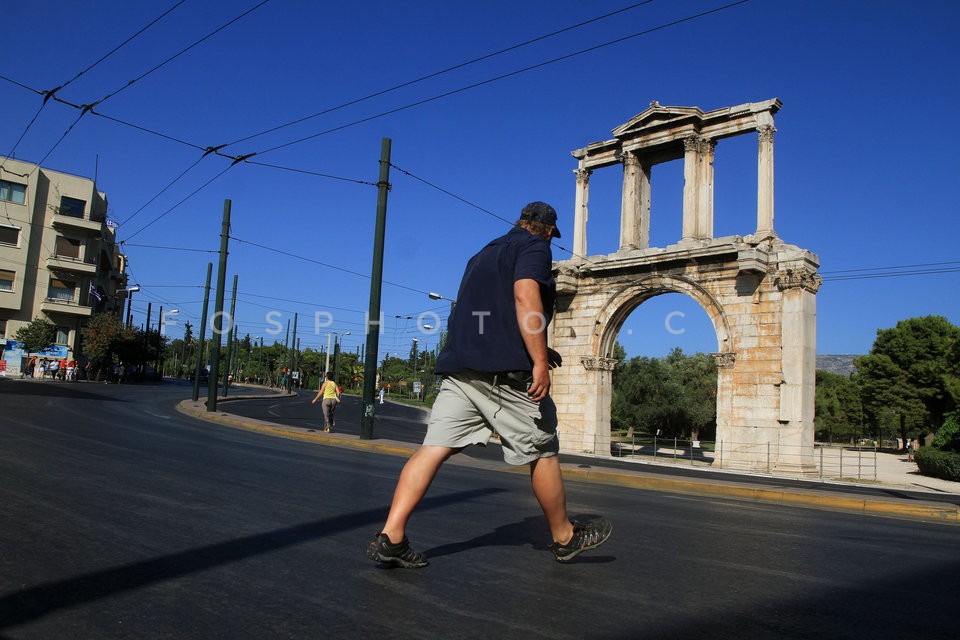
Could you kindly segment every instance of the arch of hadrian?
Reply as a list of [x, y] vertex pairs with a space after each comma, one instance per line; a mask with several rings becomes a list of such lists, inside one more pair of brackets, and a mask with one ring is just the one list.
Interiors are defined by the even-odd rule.
[[[821, 281], [817, 255], [782, 241], [774, 231], [774, 116], [782, 102], [773, 99], [705, 112], [695, 107], [664, 107], [655, 102], [646, 110], [612, 131], [615, 137], [571, 152], [578, 162], [572, 259], [554, 263], [558, 295], [550, 342], [565, 358], [565, 366], [554, 371], [553, 397], [557, 405], [563, 446], [566, 451], [609, 453], [613, 351], [617, 335], [628, 315], [650, 297], [675, 291], [695, 299], [710, 317], [717, 335], [717, 466], [796, 473], [813, 472], [816, 293]], [[713, 234], [713, 163], [718, 140], [751, 132], [758, 136], [757, 227], [746, 235], [716, 238]], [[588, 197], [591, 172], [617, 166], [623, 173], [619, 250], [609, 255], [589, 255], [587, 248]], [[655, 164], [682, 159], [684, 164], [682, 237], [673, 245], [661, 248], [649, 247], [651, 170]]]

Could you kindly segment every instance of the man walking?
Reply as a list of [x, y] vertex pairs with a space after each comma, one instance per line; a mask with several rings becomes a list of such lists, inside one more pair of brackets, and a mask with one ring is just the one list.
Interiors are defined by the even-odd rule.
[[551, 237], [560, 237], [555, 209], [543, 202], [526, 204], [515, 227], [486, 246], [468, 261], [450, 319], [448, 340], [436, 361], [436, 371], [444, 376], [422, 447], [409, 459], [401, 473], [385, 525], [368, 548], [369, 559], [411, 569], [428, 565], [426, 557], [412, 549], [406, 536], [406, 524], [444, 462], [470, 444], [485, 445], [494, 431], [499, 435], [505, 461], [513, 465], [530, 465], [532, 489], [549, 524], [553, 542], [551, 549], [557, 561], [564, 562], [605, 542], [613, 528], [606, 520], [584, 524], [571, 522], [566, 511], [565, 489], [559, 464], [556, 408], [550, 396], [550, 369], [561, 364], [560, 355], [547, 347], [546, 330], [553, 313], [555, 285], [552, 275]]

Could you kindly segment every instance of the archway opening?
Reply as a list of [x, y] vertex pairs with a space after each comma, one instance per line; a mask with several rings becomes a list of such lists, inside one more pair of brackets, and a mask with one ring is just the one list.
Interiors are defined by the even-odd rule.
[[713, 462], [711, 444], [715, 440], [717, 407], [717, 365], [713, 354], [718, 351], [717, 331], [711, 318], [698, 301], [685, 294], [669, 292], [642, 301], [625, 317], [618, 330], [612, 355], [619, 360], [613, 369], [610, 417], [612, 455], [672, 457], [708, 464]]

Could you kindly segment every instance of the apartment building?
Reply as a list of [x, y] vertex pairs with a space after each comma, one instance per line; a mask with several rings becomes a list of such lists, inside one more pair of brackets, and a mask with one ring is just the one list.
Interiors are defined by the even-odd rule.
[[18, 328], [38, 318], [44, 318], [57, 327], [57, 337], [51, 351], [72, 359], [82, 354], [80, 329], [88, 318], [99, 312], [122, 312], [126, 292], [125, 257], [116, 243], [116, 231], [107, 221], [107, 199], [91, 179], [50, 170], [18, 160], [0, 157], [0, 346], [13, 339]]

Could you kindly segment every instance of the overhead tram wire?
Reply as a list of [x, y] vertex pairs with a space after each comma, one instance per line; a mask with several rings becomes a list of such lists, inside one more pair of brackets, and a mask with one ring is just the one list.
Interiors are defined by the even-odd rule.
[[101, 63], [161, 20], [185, 2], [187, 0], [180, 0], [178, 2], [165, 11], [159, 16], [143, 27], [114, 48], [95, 62], [79, 72], [72, 78], [53, 90], [54, 93], [64, 88]]
[[960, 265], [960, 261], [946, 261], [944, 262], [922, 263], [918, 264], [882, 267], [834, 270], [830, 271], [821, 271], [820, 275], [844, 274], [843, 278], [847, 274], [870, 271], [883, 271], [909, 269], [914, 269], [932, 267], [955, 266]]
[[[428, 186], [460, 201], [509, 225], [514, 226], [515, 222], [507, 219], [488, 210], [452, 192], [415, 175], [410, 172], [391, 163], [391, 167], [404, 174]], [[581, 256], [551, 240], [551, 245], [584, 261], [593, 264], [597, 264], [585, 256]]]
[[361, 124], [461, 93], [502, 80], [516, 76], [563, 61], [671, 27], [688, 22], [750, 2], [752, 0], [738, 0], [731, 3], [676, 20], [639, 32], [609, 41], [539, 63], [493, 77], [379, 113], [372, 115], [307, 136], [262, 150], [252, 155], [261, 155]]
[[202, 249], [164, 246], [140, 244], [122, 242], [123, 246], [142, 248], [167, 250], [172, 251], [199, 252], [211, 254], [219, 253], [219, 250]]
[[96, 61], [77, 73], [71, 78], [53, 90], [45, 91], [38, 91], [2, 76], [0, 77], [21, 87], [44, 96], [43, 102], [14, 145], [7, 157], [14, 157], [15, 151], [35, 122], [51, 97], [58, 91], [69, 85], [83, 75], [97, 66], [159, 21], [187, 0], [180, 0], [176, 4], [125, 40], [120, 44]]
[[210, 179], [181, 200], [132, 234], [126, 240], [128, 241], [141, 233], [190, 199], [222, 176], [237, 164], [235, 163], [228, 166], [219, 173]]
[[[371, 275], [341, 267], [289, 252], [246, 240], [230, 235], [229, 238], [243, 244], [247, 244], [268, 251], [321, 266], [366, 279], [371, 279]], [[429, 295], [429, 292], [386, 280], [382, 280], [382, 283], [423, 295]]]
[[[182, 1], [170, 9], [148, 25], [139, 31], [130, 38], [108, 54], [64, 84], [54, 90], [39, 92], [14, 81], [10, 80], [16, 84], [44, 96], [44, 105], [51, 99], [58, 102], [75, 108], [81, 111], [77, 118], [64, 133], [61, 137], [36, 165], [39, 166], [48, 158], [79, 122], [85, 114], [90, 113], [104, 117], [113, 121], [137, 128], [162, 137], [166, 139], [171, 140], [192, 146], [194, 146], [198, 149], [209, 153], [212, 149], [197, 146], [161, 133], [136, 126], [102, 114], [97, 113], [94, 109], [108, 99], [112, 97], [161, 68], [213, 36], [254, 11], [271, 0], [263, 0], [253, 7], [242, 13], [232, 19], [162, 62], [139, 76], [129, 81], [124, 85], [94, 102], [89, 104], [78, 105], [63, 99], [56, 95], [58, 91], [81, 75], [101, 62], [118, 49], [164, 17], [185, 0], [180, 0]], [[149, 226], [171, 211], [172, 209], [166, 212], [145, 227], [141, 228], [137, 233]], [[177, 178], [177, 180], [196, 165], [195, 163]], [[170, 184], [161, 193], [170, 187], [173, 183]], [[36, 115], [31, 122], [31, 125], [36, 119]], [[196, 193], [196, 191], [187, 197], [189, 198]], [[25, 131], [21, 138], [27, 133]], [[217, 175], [214, 180], [222, 174]], [[211, 182], [212, 180], [204, 185], [205, 186]], [[179, 206], [182, 202], [174, 206]]]
[[183, 177], [200, 163], [206, 155], [199, 157], [195, 162], [182, 172], [136, 211], [122, 221], [118, 223], [117, 227], [119, 228], [131, 220], [144, 210], [148, 206], [175, 184], [180, 181]]
[[[231, 167], [240, 162], [251, 163], [249, 158], [255, 155], [260, 155], [360, 124], [460, 93], [504, 79], [610, 46], [673, 26], [687, 22], [749, 2], [751, 0], [738, 0], [738, 1], [676, 20], [636, 33], [590, 47], [534, 65], [501, 75], [409, 104], [370, 116], [299, 139], [261, 151], [243, 155], [231, 156], [223, 153], [219, 150], [225, 145], [217, 147], [201, 147], [208, 153], [213, 153], [233, 160]], [[93, 108], [108, 97], [116, 94], [119, 90], [91, 105], [70, 105], [83, 109], [81, 116], [88, 112], [99, 115]], [[158, 220], [173, 210], [169, 209], [151, 222], [137, 231], [134, 235], [138, 234]], [[265, 4], [268, 0], [262, 2], [251, 9], [247, 13]], [[145, 74], [130, 83], [143, 78]], [[165, 62], [152, 70], [157, 70]], [[190, 145], [200, 149], [198, 145]], [[195, 191], [188, 198], [197, 193]], [[243, 14], [234, 20], [247, 14]]]
[[[251, 13], [271, 0], [262, 0], [258, 4], [238, 15], [216, 29], [197, 40], [152, 68], [133, 79], [117, 89], [91, 104], [91, 108], [113, 97], [131, 86], [137, 82], [150, 75], [179, 57]], [[59, 99], [55, 95], [53, 99]]]
[[445, 68], [364, 96], [326, 109], [319, 112], [284, 123], [230, 142], [223, 146], [231, 146], [331, 113], [415, 84], [422, 82], [523, 47], [613, 16], [653, 2], [655, 0], [646, 0], [631, 5], [525, 41]]
[[[106, 98], [90, 105], [77, 105], [60, 100], [59, 101], [79, 109], [85, 109], [84, 113], [89, 112], [167, 139], [191, 146], [239, 162], [254, 164], [249, 158], [325, 135], [447, 97], [558, 62], [673, 26], [687, 22], [749, 2], [751, 0], [740, 0], [732, 3], [660, 25], [643, 31], [597, 45], [569, 54], [453, 90], [367, 117], [302, 138], [257, 152], [240, 155], [231, 155], [223, 153], [219, 150], [228, 145], [206, 146], [196, 145], [159, 132], [106, 116], [93, 109]], [[265, 0], [249, 11], [256, 9], [269, 0]], [[575, 28], [580, 25], [575, 25], [566, 29]], [[625, 10], [639, 5], [632, 5]], [[608, 16], [600, 16], [597, 20]], [[229, 144], [237, 144], [237, 140]], [[497, 54], [487, 54], [488, 57]], [[549, 34], [540, 39], [553, 35]]]

